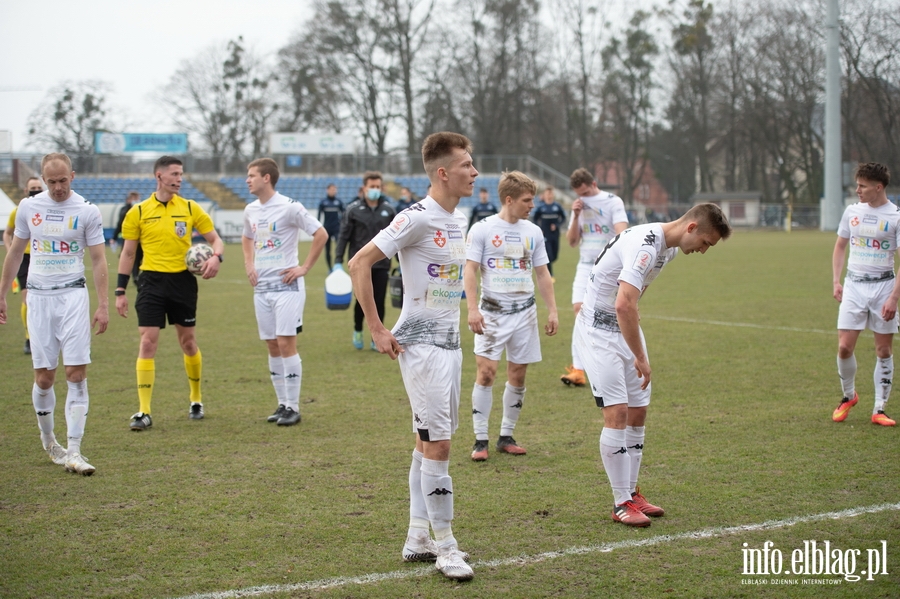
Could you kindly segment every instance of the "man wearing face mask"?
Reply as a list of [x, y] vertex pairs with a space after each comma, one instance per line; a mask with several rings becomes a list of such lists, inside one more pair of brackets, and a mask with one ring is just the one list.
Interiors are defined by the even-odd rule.
[[[23, 325], [25, 329], [25, 340], [23, 353], [27, 355], [31, 354], [30, 338], [27, 325], [27, 307], [26, 303], [28, 270], [30, 262], [30, 246], [26, 245], [22, 261], [16, 277], [21, 291], [21, 307], [20, 312]], [[13, 209], [9, 217], [9, 220], [3, 234], [3, 242], [8, 251], [12, 243], [15, 226], [16, 209]], [[26, 182], [25, 189], [29, 197], [33, 197], [43, 191], [43, 187], [40, 179], [36, 177], [30, 177]]]
[[[349, 258], [351, 259], [379, 232], [391, 223], [396, 213], [391, 204], [391, 199], [382, 193], [383, 180], [380, 172], [369, 171], [364, 174], [363, 183], [364, 198], [356, 200], [348, 205], [342, 219], [335, 254], [335, 268], [342, 268], [345, 250], [349, 243]], [[373, 264], [371, 270], [374, 295], [378, 315], [383, 321], [385, 310], [385, 300], [389, 277], [390, 259], [384, 259]], [[352, 341], [355, 348], [360, 350], [364, 347], [362, 335], [364, 314], [358, 300], [354, 307], [354, 331]], [[374, 340], [371, 348], [375, 350]]]
[[397, 202], [396, 207], [396, 212], [398, 213], [414, 204], [417, 201], [408, 187], [402, 187], [401, 189], [400, 198]]

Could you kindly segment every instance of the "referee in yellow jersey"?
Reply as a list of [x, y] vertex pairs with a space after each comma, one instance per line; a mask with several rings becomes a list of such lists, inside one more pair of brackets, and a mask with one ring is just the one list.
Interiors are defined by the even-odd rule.
[[185, 256], [191, 245], [192, 230], [196, 229], [213, 248], [215, 255], [204, 263], [201, 274], [204, 279], [215, 278], [223, 258], [224, 244], [216, 232], [211, 218], [196, 202], [179, 196], [183, 175], [183, 164], [177, 157], [161, 156], [153, 166], [158, 188], [149, 198], [133, 206], [126, 215], [122, 230], [124, 244], [119, 263], [116, 295], [116, 308], [121, 317], [127, 317], [128, 303], [125, 293], [139, 242], [144, 252], [135, 307], [137, 313], [140, 337], [139, 355], [136, 366], [140, 409], [131, 419], [130, 428], [137, 432], [152, 427], [151, 402], [155, 377], [155, 358], [161, 329], [168, 323], [175, 326], [184, 357], [184, 363], [190, 387], [190, 419], [202, 419], [204, 415], [201, 392], [202, 357], [195, 338], [196, 311], [198, 291], [196, 277], [186, 269]]

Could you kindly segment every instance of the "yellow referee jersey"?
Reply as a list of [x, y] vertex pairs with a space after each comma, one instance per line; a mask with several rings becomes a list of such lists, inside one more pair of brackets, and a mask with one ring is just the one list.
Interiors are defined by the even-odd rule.
[[122, 226], [122, 237], [126, 240], [138, 240], [142, 246], [144, 254], [141, 270], [174, 273], [186, 270], [185, 255], [191, 245], [191, 238], [193, 229], [204, 235], [215, 228], [210, 216], [194, 201], [176, 195], [167, 203], [159, 202], [154, 193], [147, 199], [133, 206], [127, 213]]
[[[7, 224], [7, 230], [14, 232], [15, 228], [15, 220], [17, 209], [17, 207], [14, 207], [9, 217], [9, 220]], [[24, 254], [30, 254], [30, 242], [25, 247]]]

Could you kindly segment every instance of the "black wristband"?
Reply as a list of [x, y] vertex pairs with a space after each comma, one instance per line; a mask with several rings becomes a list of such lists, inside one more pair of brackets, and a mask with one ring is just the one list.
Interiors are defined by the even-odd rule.
[[127, 292], [123, 289], [117, 289], [113, 292], [116, 297], [125, 295], [126, 293]]
[[117, 287], [123, 289], [127, 288], [128, 283], [130, 279], [130, 275], [118, 273], [117, 278]]

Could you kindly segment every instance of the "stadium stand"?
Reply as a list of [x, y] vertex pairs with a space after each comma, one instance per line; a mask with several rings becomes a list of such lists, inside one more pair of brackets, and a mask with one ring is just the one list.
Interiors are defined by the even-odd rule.
[[[315, 210], [321, 200], [325, 197], [326, 188], [331, 182], [337, 186], [337, 197], [346, 203], [356, 198], [358, 188], [361, 186], [361, 176], [323, 176], [299, 177], [281, 176], [276, 187], [280, 193], [300, 202], [309, 210]], [[472, 197], [461, 199], [460, 208], [469, 208], [478, 202], [478, 188], [485, 187], [489, 192], [490, 199], [499, 209], [499, 200], [497, 196], [497, 188], [499, 176], [479, 176], [476, 182], [476, 190]], [[393, 181], [398, 186], [408, 187], [419, 198], [424, 197], [429, 181], [425, 175], [392, 177], [386, 174], [386, 182]], [[247, 190], [246, 177], [220, 177], [219, 182], [248, 203], [255, 199]]]
[[[149, 197], [156, 189], [156, 180], [150, 177], [134, 178], [92, 177], [76, 177], [72, 183], [72, 189], [92, 202], [97, 204], [108, 203], [124, 203], [128, 192], [134, 190], [138, 191], [142, 199]], [[188, 181], [183, 180], [180, 196], [199, 202], [212, 202], [209, 198]]]

